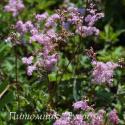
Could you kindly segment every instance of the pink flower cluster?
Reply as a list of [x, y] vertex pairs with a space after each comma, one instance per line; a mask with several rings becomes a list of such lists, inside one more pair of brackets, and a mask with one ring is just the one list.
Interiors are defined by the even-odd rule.
[[34, 26], [31, 21], [28, 21], [24, 23], [20, 20], [18, 21], [17, 22], [15, 27], [20, 34], [24, 34], [28, 32], [29, 31], [34, 34], [35, 33], [39, 32], [37, 30]]
[[48, 13], [46, 12], [42, 14], [37, 14], [35, 17], [38, 22], [45, 21], [47, 19], [48, 15]]
[[24, 5], [22, 0], [9, 0], [9, 2], [4, 8], [6, 12], [10, 12], [14, 15], [12, 16], [17, 16], [22, 9], [24, 9]]
[[[30, 21], [28, 21], [24, 23], [22, 21], [18, 21], [15, 26], [17, 30], [20, 34], [24, 36], [26, 33], [30, 33], [30, 37], [29, 39], [30, 43], [35, 42], [37, 42], [42, 48], [43, 49], [39, 50], [39, 53], [37, 53], [36, 58], [39, 54], [39, 58], [36, 59], [35, 66], [31, 67], [31, 66], [27, 68], [28, 72], [27, 71], [28, 75], [32, 75], [32, 72], [37, 69], [39, 69], [35, 67], [42, 67], [49, 71], [51, 71], [56, 63], [58, 59], [58, 55], [55, 51], [56, 44], [55, 44], [57, 37], [57, 35], [53, 27], [55, 25], [49, 25], [52, 24], [56, 24], [56, 22], [59, 18], [59, 15], [57, 14], [51, 15], [49, 18], [47, 13], [43, 13], [45, 14], [37, 14], [36, 16], [36, 20], [39, 22], [44, 20], [44, 21], [46, 20], [45, 24], [48, 28], [43, 29], [43, 31], [40, 31], [40, 27], [34, 24]], [[23, 59], [23, 63], [28, 64], [27, 62], [30, 62], [30, 58], [27, 58], [27, 61], [24, 57]], [[54, 23], [49, 23], [52, 22]]]
[[104, 121], [104, 117], [105, 111], [104, 110], [100, 110], [96, 113], [97, 112], [89, 112], [88, 115], [89, 119], [90, 117], [91, 123], [90, 125], [102, 125], [102, 124]]
[[[56, 48], [59, 44], [60, 41], [65, 41], [72, 35], [70, 34], [75, 34], [76, 32], [82, 36], [87, 36], [92, 35], [99, 34], [96, 32], [98, 32], [96, 28], [94, 27], [93, 26], [96, 21], [102, 17], [103, 17], [103, 14], [102, 13], [98, 13], [91, 8], [90, 12], [90, 14], [86, 16], [83, 11], [85, 10], [74, 7], [69, 7], [65, 9], [61, 9], [56, 11], [58, 13], [55, 13], [49, 16], [47, 12], [46, 12], [42, 14], [36, 14], [35, 19], [36, 19], [35, 23], [33, 23], [30, 21], [28, 21], [24, 23], [21, 20], [17, 22], [15, 28], [16, 26], [17, 31], [24, 37], [26, 33], [30, 34], [29, 39], [29, 43], [37, 42], [41, 47], [42, 49], [38, 51], [40, 52], [36, 55], [36, 61], [34, 65], [40, 67], [44, 68], [48, 71], [52, 71], [53, 68], [57, 62], [59, 57], [57, 51], [56, 53]], [[88, 18], [90, 15], [93, 20], [93, 24], [92, 21], [90, 26], [90, 20]], [[71, 31], [68, 30], [69, 26], [71, 26]], [[82, 22], [86, 21], [87, 25]], [[41, 23], [43, 28], [41, 30]], [[37, 58], [38, 54], [40, 58]], [[95, 12], [91, 12], [92, 10]], [[84, 31], [84, 35], [83, 35], [83, 31]], [[80, 28], [82, 27], [83, 29]], [[32, 71], [34, 70], [29, 70]]]
[[97, 10], [97, 9], [94, 8], [94, 4], [90, 4], [90, 9], [89, 7], [86, 11], [86, 15], [84, 16], [83, 17], [84, 22], [82, 22], [86, 24], [85, 25], [79, 24], [77, 27], [77, 28], [76, 32], [82, 36], [85, 36], [83, 37], [87, 36], [98, 35], [99, 33], [99, 29], [97, 29], [94, 25], [97, 21], [103, 17], [104, 17], [104, 14], [103, 13], [99, 13]]
[[96, 10], [94, 6], [96, 6], [94, 4], [90, 4], [90, 8], [87, 9], [88, 14], [87, 15], [85, 18], [85, 22], [86, 22], [88, 26], [93, 26], [96, 22], [97, 21], [103, 17], [104, 17], [104, 13], [99, 13], [98, 14], [97, 9]]
[[109, 113], [109, 118], [111, 122], [115, 125], [117, 125], [119, 123], [119, 119], [116, 111], [115, 109], [113, 110]]
[[114, 71], [119, 65], [117, 63], [109, 62], [105, 63], [101, 62], [93, 61], [92, 64], [94, 68], [92, 74], [93, 77], [92, 82], [99, 84], [106, 83], [108, 83], [110, 86], [113, 80], [113, 75]]
[[22, 60], [23, 63], [27, 65], [27, 73], [30, 77], [32, 75], [33, 71], [37, 70], [36, 69], [36, 66], [31, 64], [33, 64], [33, 56], [29, 56], [31, 57], [26, 58], [28, 57], [23, 57]]
[[77, 101], [79, 102], [75, 102], [73, 105], [75, 109], [78, 108], [76, 109], [81, 109], [82, 111], [78, 110], [80, 111], [80, 113], [74, 114], [71, 112], [67, 112], [67, 111], [63, 113], [62, 113], [61, 117], [56, 120], [53, 125], [102, 125], [106, 122], [108, 125], [112, 124], [113, 125], [118, 125], [119, 121], [118, 120], [118, 116], [115, 110], [112, 110], [112, 111], [108, 113], [108, 118], [106, 119], [105, 120], [106, 116], [106, 111], [105, 111], [102, 109], [101, 109], [97, 111], [96, 111], [91, 107], [93, 106], [91, 106], [86, 105], [85, 107], [87, 106], [86, 111], [85, 109], [83, 113], [83, 108], [83, 104], [87, 102], [85, 101]]
[[60, 117], [53, 125], [69, 125], [70, 123], [71, 117], [70, 119], [71, 113], [69, 112], [66, 112], [62, 113], [61, 119]]
[[45, 25], [47, 28], [51, 28], [55, 26], [57, 21], [61, 18], [60, 17], [58, 14], [54, 14], [50, 16], [47, 20], [45, 24]]
[[86, 124], [85, 123], [83, 120], [83, 116], [81, 114], [77, 114], [73, 117], [72, 113], [71, 112], [67, 112], [67, 111], [63, 113], [62, 113], [61, 117], [58, 119], [56, 121], [53, 125], [88, 125]]
[[77, 101], [77, 102], [73, 104], [74, 109], [78, 109], [87, 110], [89, 107], [87, 103], [87, 101]]

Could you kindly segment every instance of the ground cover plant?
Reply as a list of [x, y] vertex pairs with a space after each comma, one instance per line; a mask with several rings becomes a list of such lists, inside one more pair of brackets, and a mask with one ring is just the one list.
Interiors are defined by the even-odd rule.
[[14, 0], [4, 0], [0, 2], [0, 124], [3, 125], [77, 125], [125, 125], [125, 87], [124, 82], [125, 60], [124, 62], [125, 54], [124, 40], [125, 36], [125, 22], [124, 18], [125, 12], [125, 0], [120, 1], [116, 0], [112, 1], [104, 0], [62, 0]]

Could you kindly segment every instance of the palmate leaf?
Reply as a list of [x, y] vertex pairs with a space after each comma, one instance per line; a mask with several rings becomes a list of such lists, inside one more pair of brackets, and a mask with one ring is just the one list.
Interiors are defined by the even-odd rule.
[[113, 94], [105, 90], [101, 89], [97, 91], [96, 90], [95, 97], [96, 106], [108, 106], [112, 103], [113, 99]]
[[44, 10], [49, 8], [49, 7], [53, 5], [57, 2], [59, 1], [56, 0], [27, 0], [25, 1], [33, 5], [33, 4], [36, 5], [34, 4], [38, 5], [35, 7], [40, 10]]
[[[107, 48], [104, 48], [104, 49], [97, 52], [99, 55], [97, 58], [99, 58], [97, 59], [105, 62], [111, 60], [117, 61], [119, 58], [123, 58], [125, 54], [124, 48], [122, 47], [116, 47], [118, 48], [114, 48], [110, 50], [107, 50]], [[110, 54], [109, 55], [109, 53], [110, 53]]]
[[57, 2], [52, 0], [45, 1], [47, 0], [42, 0], [42, 2], [39, 1], [39, 3], [37, 7], [37, 8], [42, 10], [46, 9], [51, 6], [55, 4]]
[[124, 29], [120, 30], [117, 30], [115, 33], [112, 27], [108, 24], [107, 24], [104, 29], [104, 31], [100, 33], [100, 39], [101, 39], [107, 42], [114, 42], [118, 41], [118, 36], [124, 32], [125, 32], [125, 30]]
[[6, 43], [2, 41], [0, 41], [1, 42], [0, 45], [0, 58], [1, 60], [8, 56], [9, 54], [10, 56], [11, 49], [12, 49], [10, 44], [8, 43]]
[[1, 100], [0, 98], [0, 108], [1, 110], [4, 106], [5, 108], [5, 105], [12, 102], [14, 98], [13, 93], [14, 92], [9, 92], [5, 94], [2, 98]]
[[125, 86], [121, 86], [119, 85], [117, 94], [120, 95], [124, 95], [125, 93]]
[[0, 85], [0, 96], [1, 94], [0, 103], [0, 108], [1, 110], [4, 106], [5, 108], [5, 105], [12, 102], [14, 98], [13, 93], [13, 92], [9, 90], [9, 89], [4, 92], [4, 94], [2, 94], [5, 89], [6, 89], [8, 85], [3, 83], [3, 84]]
[[14, 94], [12, 88], [11, 90], [11, 85], [7, 83], [7, 80], [6, 80], [2, 81], [2, 83], [0, 85], [0, 110], [6, 106], [8, 104], [12, 103], [14, 99]]

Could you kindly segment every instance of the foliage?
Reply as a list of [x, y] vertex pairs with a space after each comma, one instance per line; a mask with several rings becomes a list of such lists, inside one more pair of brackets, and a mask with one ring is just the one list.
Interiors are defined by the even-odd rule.
[[[32, 114], [43, 114], [52, 112], [56, 112], [60, 114], [66, 111], [73, 111], [72, 106], [73, 102], [80, 100], [85, 96], [89, 99], [89, 103], [94, 105], [95, 111], [103, 108], [108, 112], [113, 109], [117, 110], [119, 118], [119, 125], [125, 125], [125, 87], [124, 82], [125, 78], [124, 67], [124, 63], [125, 53], [124, 41], [125, 35], [125, 24], [124, 20], [125, 10], [125, 0], [116, 0], [112, 1], [106, 0], [95, 0], [96, 5], [99, 9], [105, 13], [105, 16], [99, 21], [94, 24], [101, 30], [98, 37], [93, 36], [82, 38], [78, 35], [72, 36], [65, 36], [69, 39], [66, 41], [60, 42], [60, 45], [55, 49], [59, 50], [59, 60], [53, 68], [51, 72], [49, 72], [44, 69], [34, 72], [32, 76], [28, 76], [26, 72], [26, 66], [22, 62], [22, 58], [30, 56], [42, 47], [37, 43], [33, 43], [32, 45], [27, 42], [29, 39], [29, 34], [27, 33], [24, 38], [20, 40], [20, 36], [14, 28], [18, 20], [22, 20], [25, 22], [31, 20], [36, 24], [34, 17], [37, 13], [41, 13], [48, 12], [50, 15], [55, 13], [55, 9], [64, 8], [68, 5], [72, 5], [82, 8], [86, 7], [86, 0], [75, 0], [69, 1], [65, 4], [66, 0], [65, 1], [57, 0], [24, 0], [25, 7], [18, 16], [14, 17], [13, 18], [12, 14], [4, 11], [4, 6], [7, 5], [8, 1], [0, 1], [0, 125], [12, 125], [16, 124], [27, 125], [35, 125], [39, 124], [43, 125], [49, 125], [53, 124], [54, 120], [10, 120], [9, 117], [10, 116], [9, 112], [15, 112], [20, 113], [22, 112]], [[113, 74], [113, 81], [111, 87], [103, 84], [100, 85], [92, 83], [92, 72], [93, 67], [91, 59], [86, 54], [86, 49], [90, 49], [88, 48], [92, 47], [96, 53], [96, 58], [99, 62], [103, 62], [105, 63], [110, 61], [121, 64], [122, 63], [122, 68], [118, 67]], [[16, 37], [19, 41], [8, 40], [9, 37]], [[60, 27], [58, 27], [57, 31], [60, 31]], [[20, 41], [25, 43], [21, 45]], [[77, 47], [78, 45], [78, 50], [76, 53]], [[119, 59], [122, 60], [119, 63]], [[44, 27], [44, 24], [41, 25]]]

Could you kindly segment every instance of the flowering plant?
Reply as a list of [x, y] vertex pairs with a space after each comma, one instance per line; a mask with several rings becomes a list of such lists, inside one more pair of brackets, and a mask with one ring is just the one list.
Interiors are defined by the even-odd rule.
[[[63, 114], [55, 120], [31, 121], [27, 121], [18, 119], [14, 122], [12, 118], [5, 123], [19, 124], [21, 120], [22, 124], [40, 124], [69, 125], [113, 125], [124, 124], [124, 96], [124, 85], [122, 84], [124, 80], [123, 76], [124, 76], [123, 70], [125, 65], [124, 60], [124, 47], [116, 47], [117, 45], [118, 36], [124, 32], [124, 30], [119, 30], [118, 32], [114, 32], [112, 28], [109, 24], [104, 27], [106, 17], [101, 9], [104, 7], [98, 5], [102, 4], [99, 1], [87, 0], [80, 2], [79, 1], [75, 4], [67, 0], [64, 0], [61, 4], [52, 0], [44, 1], [44, 0], [40, 2], [36, 0], [31, 1], [27, 0], [9, 0], [8, 3], [2, 1], [2, 16], [2, 21], [0, 21], [6, 28], [0, 29], [1, 33], [1, 41], [0, 45], [1, 49], [0, 60], [1, 58], [0, 79], [0, 98], [0, 103], [1, 111], [5, 111], [5, 115], [0, 114], [0, 119], [6, 119], [5, 117], [8, 111], [21, 112], [28, 112], [31, 114], [40, 113], [44, 113], [46, 112], [51, 115], [55, 112]], [[72, 111], [73, 116], [69, 115]], [[74, 109], [71, 109], [73, 105]], [[103, 7], [101, 8], [97, 9], [99, 7]]]

